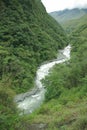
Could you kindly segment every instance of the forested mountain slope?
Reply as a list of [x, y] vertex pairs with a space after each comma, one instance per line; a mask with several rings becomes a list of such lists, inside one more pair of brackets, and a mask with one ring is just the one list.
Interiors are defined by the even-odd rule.
[[44, 61], [47, 60], [51, 59], [56, 56], [56, 53], [58, 49], [66, 45], [67, 41], [67, 39], [62, 29], [59, 24], [55, 23], [57, 22], [51, 18], [46, 12], [40, 0], [23, 0], [25, 1], [17, 0], [11, 0], [7, 1], [5, 0], [1, 0], [0, 3], [0, 80], [8, 86], [15, 90], [17, 91], [15, 92], [22, 92], [30, 88], [34, 85], [33, 82], [33, 78], [34, 78], [37, 66]]
[[[41, 108], [32, 115], [31, 114], [30, 120], [31, 122], [39, 124], [41, 122], [47, 125], [46, 130], [86, 130], [87, 128], [87, 19], [87, 15], [84, 15], [82, 18], [77, 20], [73, 20], [73, 23], [76, 22], [74, 23], [78, 22], [74, 29], [72, 27], [69, 34], [70, 43], [72, 47], [71, 48], [71, 60], [63, 64], [57, 65], [53, 68], [43, 82], [46, 88], [45, 101]], [[67, 25], [68, 29], [70, 26]]]
[[[84, 31], [86, 28], [87, 14], [85, 14], [85, 15], [78, 19], [74, 20], [67, 21], [66, 23], [62, 24], [63, 27], [65, 31], [69, 34], [77, 30], [79, 30], [80, 27], [81, 29], [80, 30], [83, 28]], [[85, 32], [85, 34], [86, 34], [86, 33]]]
[[87, 14], [87, 9], [81, 9], [76, 8], [72, 9], [66, 9], [62, 11], [59, 11], [51, 12], [50, 15], [59, 22], [62, 23], [62, 24], [67, 22], [68, 21], [78, 19], [84, 15]]
[[44, 61], [49, 60], [55, 57], [57, 53], [58, 49], [64, 47], [67, 43], [67, 39], [65, 34], [63, 30], [60, 25], [47, 14], [45, 9], [40, 0], [0, 0], [0, 129], [3, 130], [13, 130], [18, 129], [22, 130], [22, 128], [19, 128], [19, 124], [15, 124], [18, 122], [19, 118], [16, 113], [15, 104], [13, 104], [13, 99], [15, 94], [17, 93], [24, 92], [28, 90], [33, 87], [34, 87], [34, 79], [37, 67]]

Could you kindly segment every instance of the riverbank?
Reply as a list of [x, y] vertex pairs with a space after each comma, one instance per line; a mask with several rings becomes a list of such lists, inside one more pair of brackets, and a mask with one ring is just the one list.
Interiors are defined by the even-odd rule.
[[66, 48], [63, 49], [65, 50], [60, 51], [60, 53], [56, 60], [52, 61], [53, 62], [49, 62], [40, 66], [37, 71], [35, 83], [36, 84], [36, 88], [33, 89], [29, 92], [25, 92], [27, 93], [21, 94], [16, 96], [15, 99], [14, 99], [17, 104], [18, 108], [23, 112], [20, 114], [29, 114], [31, 113], [41, 105], [44, 99], [45, 89], [43, 88], [45, 88], [41, 82], [41, 80], [45, 78], [45, 75], [46, 77], [49, 73], [49, 70], [56, 64], [62, 63], [65, 62], [65, 61], [70, 59], [70, 48], [71, 48], [69, 44]]

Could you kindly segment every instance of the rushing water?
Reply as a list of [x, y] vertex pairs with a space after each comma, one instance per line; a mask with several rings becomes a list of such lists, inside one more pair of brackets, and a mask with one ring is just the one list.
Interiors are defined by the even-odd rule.
[[48, 75], [50, 68], [51, 68], [56, 64], [62, 63], [70, 59], [70, 48], [71, 48], [69, 44], [64, 50], [61, 50], [59, 55], [56, 60], [53, 61], [45, 64], [41, 65], [37, 71], [35, 83], [36, 84], [36, 88], [34, 88], [31, 92], [27, 92], [23, 94], [17, 95], [15, 98], [15, 103], [16, 101], [18, 108], [23, 112], [20, 114], [27, 114], [31, 113], [37, 108], [40, 106], [44, 99], [45, 89], [41, 82], [41, 80], [45, 78], [46, 75]]

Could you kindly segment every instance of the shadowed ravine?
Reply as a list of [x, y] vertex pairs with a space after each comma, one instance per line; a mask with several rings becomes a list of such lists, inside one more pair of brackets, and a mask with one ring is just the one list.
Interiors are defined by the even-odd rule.
[[23, 94], [17, 95], [15, 98], [15, 103], [16, 101], [18, 108], [23, 112], [20, 114], [29, 114], [31, 113], [40, 106], [44, 99], [45, 89], [46, 88], [42, 85], [41, 80], [45, 78], [46, 75], [48, 75], [50, 69], [56, 64], [62, 63], [70, 59], [70, 48], [71, 48], [69, 44], [66, 48], [63, 49], [65, 50], [61, 50], [59, 55], [58, 55], [57, 59], [51, 62], [49, 62], [40, 66], [37, 71], [36, 76], [35, 85], [36, 83], [36, 88], [34, 88], [31, 92], [27, 92]]

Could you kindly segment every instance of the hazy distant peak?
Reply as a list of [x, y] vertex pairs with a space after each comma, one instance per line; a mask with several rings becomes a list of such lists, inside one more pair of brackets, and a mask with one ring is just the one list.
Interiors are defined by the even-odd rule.
[[76, 19], [80, 18], [81, 17], [87, 13], [87, 8], [83, 9], [75, 8], [73, 9], [67, 9], [60, 11], [51, 12], [50, 15], [59, 22], [62, 22], [63, 23], [69, 20]]

